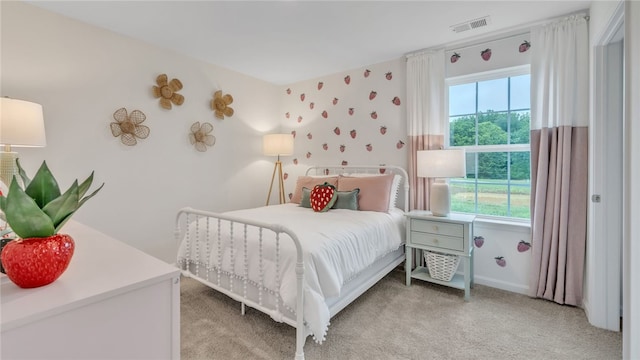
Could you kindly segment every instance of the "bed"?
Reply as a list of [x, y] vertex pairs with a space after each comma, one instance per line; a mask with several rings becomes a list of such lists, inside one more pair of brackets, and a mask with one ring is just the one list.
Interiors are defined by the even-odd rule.
[[[320, 344], [324, 341], [331, 318], [392, 270], [404, 261], [404, 216], [408, 202], [408, 174], [398, 166], [371, 166], [319, 166], [308, 168], [304, 176], [299, 177], [290, 203], [219, 213], [215, 213], [189, 208], [180, 209], [176, 218], [176, 239], [179, 243], [177, 263], [185, 276], [191, 277], [241, 303], [241, 313], [245, 313], [246, 305], [270, 315], [275, 321], [286, 323], [296, 328], [296, 359], [304, 359], [303, 346], [308, 335]], [[314, 184], [322, 184], [326, 182], [336, 186], [337, 201], [329, 211], [317, 212], [309, 208], [309, 197]]]

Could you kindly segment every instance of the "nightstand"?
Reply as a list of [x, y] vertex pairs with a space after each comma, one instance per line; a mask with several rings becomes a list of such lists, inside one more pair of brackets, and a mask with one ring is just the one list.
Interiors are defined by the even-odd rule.
[[[473, 227], [474, 215], [451, 214], [447, 217], [433, 216], [429, 211], [412, 211], [406, 214], [407, 219], [406, 234], [406, 260], [405, 264], [406, 278], [406, 285], [410, 287], [412, 278], [417, 279], [464, 290], [464, 300], [468, 301], [470, 297], [470, 289], [473, 285]], [[423, 251], [430, 251], [459, 256], [464, 264], [464, 275], [455, 274], [450, 282], [431, 278], [427, 266], [418, 266], [412, 271], [413, 252], [415, 248], [418, 253], [418, 260], [423, 259]], [[419, 260], [418, 264], [423, 263]]]

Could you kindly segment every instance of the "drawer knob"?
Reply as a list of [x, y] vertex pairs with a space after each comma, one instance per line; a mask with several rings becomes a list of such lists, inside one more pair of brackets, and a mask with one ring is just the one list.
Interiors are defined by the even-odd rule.
[[439, 240], [437, 238], [434, 238], [434, 243], [437, 243], [435, 244], [439, 243]]
[[438, 226], [434, 225], [433, 228], [434, 231], [438, 231]]

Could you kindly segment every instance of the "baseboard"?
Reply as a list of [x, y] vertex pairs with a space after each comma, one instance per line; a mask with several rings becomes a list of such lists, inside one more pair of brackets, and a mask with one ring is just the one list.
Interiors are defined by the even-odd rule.
[[485, 277], [476, 275], [474, 278], [474, 282], [477, 284], [488, 286], [512, 292], [521, 294], [528, 295], [528, 286], [524, 286], [524, 285], [507, 282]]

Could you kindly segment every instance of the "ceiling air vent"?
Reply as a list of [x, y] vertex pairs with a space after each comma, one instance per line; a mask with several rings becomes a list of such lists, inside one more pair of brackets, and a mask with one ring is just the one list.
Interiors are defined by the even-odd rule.
[[478, 28], [483, 27], [489, 25], [491, 21], [489, 16], [483, 17], [467, 21], [456, 25], [450, 26], [450, 28], [453, 32], [458, 33]]

